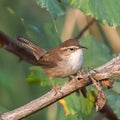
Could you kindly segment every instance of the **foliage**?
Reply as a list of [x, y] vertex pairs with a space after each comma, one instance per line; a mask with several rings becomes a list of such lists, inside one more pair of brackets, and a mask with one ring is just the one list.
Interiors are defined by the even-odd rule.
[[53, 0], [49, 1], [51, 0], [43, 0], [45, 1], [41, 0], [36, 0], [37, 4], [41, 6], [41, 8], [46, 8], [46, 10], [47, 10], [55, 17], [56, 17], [60, 16], [64, 14], [64, 12], [62, 8], [63, 7], [60, 3], [59, 1]]
[[[106, 23], [112, 26], [116, 26], [114, 27], [120, 26], [120, 18], [119, 20], [120, 15], [120, 11], [119, 7], [120, 3], [119, 0], [109, 1], [111, 0], [57, 0], [59, 1], [51, 0], [49, 3], [49, 0], [36, 0], [37, 3], [42, 7], [46, 8], [54, 17], [57, 16], [61, 16], [59, 15], [63, 14], [63, 9], [62, 4], [65, 4], [73, 6], [71, 7], [80, 8], [86, 15], [90, 15], [103, 22], [104, 23]], [[58, 9], [59, 7], [59, 11]], [[50, 9], [51, 8], [53, 9]]]
[[[0, 30], [12, 38], [14, 38], [19, 35], [23, 36], [31, 40], [35, 43], [41, 44], [39, 45], [44, 48], [49, 49], [60, 43], [60, 36], [62, 31], [63, 25], [65, 18], [66, 9], [70, 7], [78, 8], [83, 11], [87, 15], [91, 15], [102, 22], [114, 26], [120, 26], [119, 11], [120, 10], [119, 5], [120, 4], [119, 0], [109, 1], [111, 0], [50, 0], [39, 0], [31, 1], [33, 0], [27, 1], [28, 0], [22, 1], [13, 0], [12, 2], [8, 0], [1, 0], [0, 9]], [[25, 103], [49, 91], [51, 85], [51, 81], [49, 79], [44, 73], [41, 68], [33, 66], [32, 67], [28, 64], [24, 62], [18, 63], [18, 59], [14, 56], [1, 49], [0, 50], [0, 93], [1, 97], [0, 102], [0, 111], [7, 111], [14, 108], [18, 107], [20, 105]], [[97, 113], [94, 108], [93, 104], [94, 102], [94, 98], [92, 92], [96, 90], [92, 87], [88, 87], [89, 92], [87, 94], [88, 98], [85, 98], [81, 95], [77, 97], [76, 93], [72, 94], [64, 99], [66, 103], [66, 106], [69, 112], [68, 116], [65, 116], [63, 108], [59, 103], [56, 115], [57, 115], [57, 120], [62, 119], [66, 120], [69, 119], [82, 120], [88, 118], [92, 120]], [[88, 50], [84, 50], [84, 55], [85, 59], [83, 67], [87, 68], [88, 67], [91, 69], [103, 64], [110, 60], [113, 56], [110, 54], [110, 50], [109, 45], [99, 41], [92, 36], [89, 36], [81, 38], [80, 43], [88, 48]], [[105, 89], [107, 98], [109, 104], [120, 119], [119, 92], [119, 86], [120, 82], [118, 80], [110, 91], [106, 90]], [[50, 109], [48, 108], [44, 110], [39, 112], [40, 113], [25, 119], [36, 119], [38, 118], [46, 120], [49, 119], [48, 110]], [[61, 85], [68, 81], [65, 79], [56, 79], [55, 77], [54, 82], [57, 85]], [[28, 83], [25, 80], [27, 79]], [[29, 68], [30, 66], [30, 72]]]
[[77, 3], [76, 0], [70, 0], [72, 1], [71, 4], [76, 8], [80, 8], [85, 14], [90, 15], [91, 15], [97, 19], [112, 26], [120, 26], [120, 22], [119, 18], [120, 14], [119, 11], [120, 11], [119, 7], [118, 7], [120, 3], [119, 0], [114, 0], [114, 2], [109, 0], [77, 0]]

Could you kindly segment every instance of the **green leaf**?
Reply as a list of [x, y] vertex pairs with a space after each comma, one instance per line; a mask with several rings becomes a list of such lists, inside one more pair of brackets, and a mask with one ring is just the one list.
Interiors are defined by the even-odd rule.
[[[88, 116], [90, 116], [90, 117], [93, 115], [91, 115], [93, 111], [94, 103], [94, 99], [95, 101], [93, 94], [90, 92], [87, 93], [87, 98], [83, 97], [83, 96], [82, 94], [76, 95], [78, 94], [74, 93], [69, 96], [68, 96], [65, 98], [63, 99], [66, 101], [66, 105], [69, 112], [69, 115], [68, 113], [67, 117], [61, 114], [65, 114], [63, 112], [59, 112], [57, 116], [64, 116], [65, 117], [62, 119], [68, 120], [73, 120], [71, 119], [78, 120], [83, 120], [89, 117]], [[64, 111], [60, 109], [62, 108], [59, 108], [59, 111]], [[59, 118], [58, 120], [62, 118], [60, 117], [60, 118], [58, 117]]]
[[31, 72], [28, 77], [27, 80], [29, 83], [38, 83], [42, 86], [50, 86], [51, 84], [49, 78], [48, 78], [40, 67], [39, 67], [34, 66], [30, 68]]
[[70, 0], [70, 4], [76, 8], [80, 8], [86, 15], [90, 15], [103, 22], [104, 23], [106, 23], [112, 26], [120, 26], [120, 1], [118, 0], [113, 0], [115, 1], [111, 0]]
[[96, 18], [96, 19], [108, 24], [111, 26], [117, 27], [115, 26], [120, 26], [120, 6], [119, 8], [120, 4], [120, 1], [118, 0], [113, 0], [115, 1], [109, 0], [63, 0], [59, 2], [56, 0], [36, 0], [37, 4], [41, 6], [42, 8], [46, 8], [54, 17], [57, 17], [63, 15], [64, 13], [63, 4], [66, 8], [70, 6], [67, 4], [69, 4], [75, 8], [80, 8], [80, 10], [82, 10], [86, 15], [90, 15]]
[[114, 111], [114, 112], [117, 116], [119, 120], [120, 118], [120, 95], [118, 94], [117, 94], [111, 90], [106, 92], [107, 101], [110, 106]]
[[112, 89], [116, 94], [120, 95], [120, 81], [115, 80], [115, 81], [113, 85]]
[[60, 3], [56, 0], [36, 0], [37, 4], [41, 6], [41, 8], [46, 8], [46, 10], [48, 10], [55, 18], [64, 14], [63, 8], [62, 7]]

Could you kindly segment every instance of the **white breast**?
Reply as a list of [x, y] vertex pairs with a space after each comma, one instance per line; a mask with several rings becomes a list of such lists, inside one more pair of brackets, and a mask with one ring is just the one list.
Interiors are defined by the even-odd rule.
[[77, 52], [72, 53], [69, 59], [69, 64], [71, 68], [74, 72], [75, 74], [78, 70], [79, 69], [80, 69], [83, 62], [83, 53], [82, 49], [78, 49], [78, 50], [75, 51]]

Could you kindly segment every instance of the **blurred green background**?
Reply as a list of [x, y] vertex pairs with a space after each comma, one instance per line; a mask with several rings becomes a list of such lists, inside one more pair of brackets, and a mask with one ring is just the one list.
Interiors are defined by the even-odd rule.
[[[61, 37], [61, 35], [65, 26], [64, 24], [66, 19], [67, 13], [66, 11], [64, 15], [57, 17], [59, 18], [54, 18], [50, 13], [43, 8], [40, 8], [36, 2], [32, 0], [26, 0], [22, 1], [14, 0], [11, 1], [7, 0], [0, 0], [0, 30], [10, 37], [10, 38], [14, 39], [18, 36], [22, 36], [36, 43], [47, 50], [54, 47], [54, 46], [59, 44], [65, 38]], [[29, 81], [31, 76], [28, 78], [31, 70], [36, 71], [37, 68], [31, 67], [31, 65], [24, 61], [19, 61], [18, 57], [17, 57], [1, 48], [0, 51], [0, 111], [4, 112], [12, 110], [18, 107], [27, 103], [32, 100], [41, 96], [50, 90], [51, 87], [48, 85], [40, 85], [43, 83], [34, 84], [30, 84], [30, 82], [37, 82], [35, 81]], [[103, 28], [99, 26], [98, 28], [102, 31], [101, 33], [104, 40], [102, 38], [101, 42], [98, 38], [100, 38], [97, 33], [93, 34], [96, 37], [90, 36], [92, 35], [85, 36], [81, 39], [81, 43], [89, 49], [84, 51], [85, 56], [84, 67], [90, 67], [90, 69], [96, 67], [105, 63], [113, 57], [113, 53], [114, 51], [110, 44], [108, 40], [107, 35], [103, 34], [104, 32]], [[87, 113], [85, 112], [87, 107], [82, 105], [87, 103], [83, 102], [85, 103], [80, 102], [82, 110], [79, 110], [76, 106], [72, 105], [71, 114], [75, 115], [75, 117], [71, 116], [65, 116], [64, 111], [60, 105], [53, 105], [53, 107], [46, 108], [24, 119], [27, 120], [41, 120], [39, 119], [48, 120], [53, 120], [53, 118], [58, 120], [65, 119], [71, 119], [82, 120], [82, 118], [86, 119], [87, 119], [89, 115], [91, 120], [97, 114], [94, 109]], [[74, 100], [76, 96], [73, 94], [69, 100], [68, 98], [68, 104], [75, 102]], [[73, 35], [79, 32], [78, 28], [74, 30]], [[45, 76], [40, 75], [43, 76], [39, 79], [46, 80]], [[75, 114], [77, 110], [78, 110], [81, 116]], [[68, 28], [73, 25], [70, 22], [68, 26]], [[74, 14], [72, 13], [71, 19]], [[80, 98], [84, 101], [84, 98]], [[76, 100], [77, 103], [80, 100]], [[66, 9], [67, 10], [68, 6], [67, 5]], [[62, 81], [63, 83], [66, 81]], [[85, 118], [84, 115], [87, 117]]]

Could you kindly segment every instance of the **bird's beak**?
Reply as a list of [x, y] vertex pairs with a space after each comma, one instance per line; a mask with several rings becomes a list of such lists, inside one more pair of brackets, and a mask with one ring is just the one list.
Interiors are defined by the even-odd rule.
[[80, 45], [81, 48], [89, 49], [87, 47], [83, 46]]

